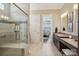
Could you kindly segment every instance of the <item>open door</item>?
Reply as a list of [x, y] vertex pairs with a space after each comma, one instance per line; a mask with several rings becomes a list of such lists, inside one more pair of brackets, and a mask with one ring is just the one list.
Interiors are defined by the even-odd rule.
[[43, 38], [42, 39], [43, 43], [49, 42], [50, 43], [52, 39], [52, 15], [43, 15], [42, 18], [42, 29], [43, 37], [42, 35]]

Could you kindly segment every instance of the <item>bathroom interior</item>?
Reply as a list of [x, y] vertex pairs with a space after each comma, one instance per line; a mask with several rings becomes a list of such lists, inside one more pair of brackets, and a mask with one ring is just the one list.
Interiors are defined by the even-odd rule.
[[[55, 52], [57, 55], [54, 56], [77, 56], [79, 55], [79, 36], [78, 25], [79, 27], [78, 23], [79, 19], [78, 21], [78, 4], [76, 3], [61, 3], [57, 4], [53, 3], [45, 3], [47, 4], [43, 3], [0, 3], [0, 56], [27, 56], [31, 55], [31, 54], [33, 50], [32, 49], [36, 48], [35, 51], [34, 49], [34, 54], [36, 54], [37, 56], [38, 51], [41, 50], [44, 44], [49, 44], [44, 42], [48, 42], [46, 41], [50, 40], [52, 41], [48, 43], [51, 44], [50, 48], [54, 49], [53, 45], [54, 45], [57, 51], [59, 51], [59, 53], [62, 55], [58, 55], [58, 53], [58, 52]], [[54, 52], [51, 51], [52, 53], [51, 55], [50, 53], [44, 56], [50, 55], [48, 56], [52, 55], [53, 57]], [[35, 47], [38, 47], [38, 44], [41, 46], [39, 50], [37, 48]], [[41, 57], [43, 52], [41, 52], [40, 54], [39, 52], [38, 56], [40, 55], [41, 55]], [[35, 44], [34, 45], [36, 46], [31, 47], [31, 45]], [[46, 52], [47, 54], [49, 51], [48, 49]], [[50, 8], [48, 7], [51, 6]], [[45, 46], [48, 47], [50, 46]], [[47, 28], [46, 26], [47, 24]], [[46, 48], [45, 49], [46, 51]]]

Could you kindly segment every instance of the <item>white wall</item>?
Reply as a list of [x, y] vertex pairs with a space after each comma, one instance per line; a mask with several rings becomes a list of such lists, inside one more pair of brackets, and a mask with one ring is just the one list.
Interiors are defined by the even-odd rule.
[[40, 34], [41, 36], [40, 27], [40, 15], [38, 14], [31, 14], [30, 19], [30, 31], [31, 43], [40, 43], [41, 41], [41, 39]]

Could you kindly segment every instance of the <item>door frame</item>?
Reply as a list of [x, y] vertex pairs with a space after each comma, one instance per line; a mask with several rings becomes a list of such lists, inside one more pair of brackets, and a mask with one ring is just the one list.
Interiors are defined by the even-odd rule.
[[52, 17], [51, 24], [51, 39], [53, 39], [53, 15], [51, 14], [42, 14], [41, 17], [41, 33], [42, 45], [43, 43], [43, 16], [47, 16], [47, 15]]

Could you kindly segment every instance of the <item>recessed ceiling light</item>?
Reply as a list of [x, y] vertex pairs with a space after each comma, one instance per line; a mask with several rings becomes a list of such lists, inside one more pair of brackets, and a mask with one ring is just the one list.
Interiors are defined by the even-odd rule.
[[68, 11], [64, 13], [61, 15], [61, 18], [66, 16], [68, 13]]

